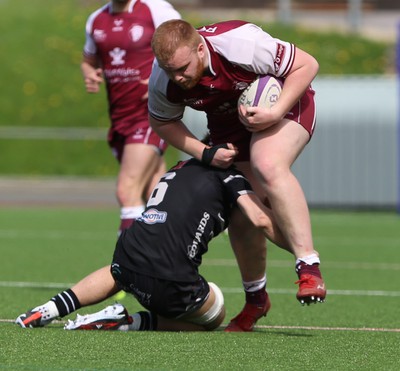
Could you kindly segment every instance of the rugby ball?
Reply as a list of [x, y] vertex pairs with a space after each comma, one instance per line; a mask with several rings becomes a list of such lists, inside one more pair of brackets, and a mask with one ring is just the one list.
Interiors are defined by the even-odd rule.
[[238, 105], [243, 105], [249, 107], [259, 107], [270, 108], [276, 103], [280, 96], [282, 88], [282, 83], [278, 80], [272, 76], [267, 75], [259, 77], [255, 80], [244, 90], [240, 96], [238, 101]]

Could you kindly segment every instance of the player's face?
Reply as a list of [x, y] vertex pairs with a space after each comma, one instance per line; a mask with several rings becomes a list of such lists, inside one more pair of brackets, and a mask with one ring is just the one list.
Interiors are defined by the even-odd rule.
[[205, 68], [204, 63], [204, 53], [202, 47], [195, 49], [185, 46], [177, 49], [172, 58], [166, 63], [160, 65], [161, 68], [165, 70], [171, 80], [183, 89], [187, 90], [195, 87], [200, 80], [203, 74]]

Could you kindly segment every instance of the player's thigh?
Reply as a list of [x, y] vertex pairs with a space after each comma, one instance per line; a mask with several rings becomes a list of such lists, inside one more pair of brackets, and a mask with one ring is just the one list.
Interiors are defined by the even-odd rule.
[[149, 179], [160, 166], [160, 155], [157, 148], [153, 145], [134, 143], [134, 144], [125, 144], [121, 161], [120, 170], [120, 177], [136, 178], [143, 179]]
[[259, 179], [256, 177], [251, 165], [250, 161], [245, 161], [247, 162], [236, 162], [235, 165], [237, 169], [241, 171], [249, 181], [253, 189], [253, 190], [262, 201], [267, 205], [268, 205], [267, 199], [266, 198], [266, 194], [261, 184]]
[[[283, 119], [281, 122], [267, 129], [260, 132], [253, 133], [250, 148], [252, 166], [256, 168], [263, 165], [269, 167], [275, 166], [280, 166], [284, 168], [290, 168], [298, 156], [302, 151], [310, 139], [309, 133], [298, 123], [294, 121]], [[266, 170], [272, 170], [267, 168]]]
[[225, 317], [225, 313], [224, 298], [221, 290], [215, 283], [209, 282], [209, 294], [203, 303], [201, 307], [192, 313], [181, 316], [179, 320], [203, 327], [207, 331], [215, 329], [221, 325]]

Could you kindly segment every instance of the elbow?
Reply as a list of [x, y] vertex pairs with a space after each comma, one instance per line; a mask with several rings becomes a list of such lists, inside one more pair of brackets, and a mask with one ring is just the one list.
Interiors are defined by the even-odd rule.
[[311, 63], [311, 67], [314, 77], [318, 74], [319, 70], [319, 65], [318, 61], [314, 58], [313, 57], [313, 62]]
[[253, 221], [253, 224], [258, 228], [266, 229], [270, 230], [272, 226], [271, 220], [262, 212], [260, 211], [256, 216]]
[[276, 224], [275, 226], [273, 220], [270, 216], [261, 212], [259, 212], [256, 217], [253, 221], [253, 224], [258, 228], [262, 229], [264, 236], [273, 242], [275, 241], [276, 228]]

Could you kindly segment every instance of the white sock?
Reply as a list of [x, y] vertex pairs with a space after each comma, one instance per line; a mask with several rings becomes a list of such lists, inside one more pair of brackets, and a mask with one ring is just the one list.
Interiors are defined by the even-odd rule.
[[124, 207], [121, 208], [120, 217], [122, 219], [136, 219], [141, 216], [142, 212], [145, 210], [145, 206], [144, 205], [138, 205], [140, 206]]
[[266, 286], [267, 279], [265, 274], [264, 277], [258, 280], [245, 282], [244, 280], [243, 282], [243, 286], [246, 292], [254, 292], [259, 290]]
[[318, 255], [315, 253], [312, 254], [301, 258], [300, 258], [296, 260], [296, 266], [301, 262], [303, 262], [307, 264], [308, 265], [312, 265], [317, 263], [320, 264], [320, 260]]
[[48, 301], [48, 302], [33, 309], [33, 311], [40, 311], [43, 320], [50, 320], [59, 317], [59, 312], [54, 301]]
[[130, 324], [122, 325], [117, 329], [120, 331], [139, 331], [141, 323], [141, 317], [139, 313], [135, 313], [131, 316], [133, 320], [134, 321]]

